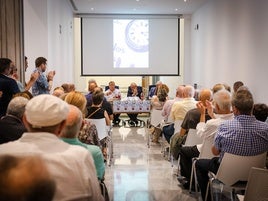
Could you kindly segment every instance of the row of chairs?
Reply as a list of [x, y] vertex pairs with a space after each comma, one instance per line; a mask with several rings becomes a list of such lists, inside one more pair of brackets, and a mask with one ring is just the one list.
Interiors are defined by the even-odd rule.
[[[234, 195], [238, 192], [242, 190], [246, 190], [249, 176], [250, 172], [253, 167], [258, 168], [264, 169], [265, 165], [266, 157], [266, 152], [255, 156], [244, 156], [234, 155], [229, 153], [225, 153], [218, 170], [216, 175], [212, 173], [209, 173], [210, 177], [207, 189], [206, 197], [206, 201], [210, 187], [211, 190], [211, 196], [212, 200], [218, 200], [216, 195], [220, 195], [222, 190], [227, 188], [230, 196], [232, 200], [235, 200]], [[254, 201], [261, 200], [268, 200], [268, 197], [262, 197], [262, 195], [267, 195], [267, 190], [268, 182], [267, 176], [263, 178], [259, 178], [259, 181], [254, 182], [259, 183], [260, 189], [254, 191], [260, 191], [260, 194], [255, 194], [254, 198], [249, 199], [251, 193], [253, 193], [252, 189], [247, 192], [246, 200], [250, 200]], [[215, 180], [217, 184], [213, 186]], [[258, 195], [260, 197], [257, 199]], [[266, 172], [268, 171], [263, 171]]]
[[[218, 171], [216, 175], [210, 173], [210, 178], [207, 193], [209, 188], [211, 189], [212, 197], [211, 195], [213, 201], [213, 192], [215, 192], [215, 185], [213, 186], [215, 180], [218, 185], [218, 189], [223, 190], [224, 188], [230, 189], [230, 195], [234, 201], [234, 192], [237, 192], [237, 190], [246, 190], [244, 198], [245, 201], [255, 201], [268, 200], [268, 170], [264, 169], [265, 165], [266, 157], [266, 153], [261, 154], [256, 156], [242, 156], [234, 155], [226, 152], [221, 163]], [[195, 180], [195, 192], [198, 196], [198, 186], [196, 174], [195, 164], [197, 160], [203, 158], [210, 159], [215, 156], [212, 154], [211, 149], [214, 140], [213, 138], [209, 138], [203, 141], [201, 138], [196, 135], [196, 129], [190, 129], [187, 136], [184, 146], [192, 146], [203, 143], [202, 149], [198, 158], [193, 159], [192, 171], [191, 175], [189, 193], [192, 193], [191, 189], [192, 189], [193, 180]], [[158, 126], [160, 121], [162, 121], [161, 110], [152, 110], [149, 123], [154, 126]], [[163, 146], [161, 144], [161, 149], [162, 151], [169, 145], [163, 136], [162, 140]], [[170, 158], [172, 168], [174, 164], [174, 160], [169, 148], [168, 158]], [[255, 174], [264, 175], [266, 172], [266, 175], [257, 180], [253, 180]], [[259, 189], [253, 188], [254, 184], [251, 183], [255, 182]], [[178, 122], [175, 127], [179, 128], [181, 122]], [[218, 201], [219, 199], [214, 196], [214, 200]], [[148, 137], [148, 148], [149, 146], [150, 140]], [[242, 184], [237, 181], [245, 181]], [[253, 193], [255, 196], [251, 197]], [[219, 194], [222, 192], [218, 192]]]

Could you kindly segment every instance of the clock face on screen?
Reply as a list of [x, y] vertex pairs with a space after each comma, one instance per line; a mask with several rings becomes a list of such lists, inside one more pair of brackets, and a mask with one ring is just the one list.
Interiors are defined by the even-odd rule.
[[125, 33], [126, 41], [128, 47], [137, 52], [144, 52], [148, 51], [149, 43], [149, 27], [148, 20], [131, 20], [126, 27]]

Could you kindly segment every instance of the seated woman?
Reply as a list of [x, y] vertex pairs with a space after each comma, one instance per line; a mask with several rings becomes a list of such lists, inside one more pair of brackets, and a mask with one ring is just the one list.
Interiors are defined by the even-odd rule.
[[[166, 84], [162, 84], [162, 85], [158, 87], [157, 91], [157, 95], [154, 95], [151, 100], [151, 109], [160, 110], [162, 110], [165, 103], [168, 98], [169, 89], [167, 85]], [[161, 130], [159, 126], [156, 127], [152, 125], [150, 125], [150, 127], [149, 131], [153, 136], [153, 140], [151, 140], [155, 143], [158, 143], [158, 140], [161, 134]]]
[[[104, 99], [104, 94], [101, 87], [96, 87], [93, 92], [92, 95], [92, 104], [91, 106], [87, 108], [88, 112], [87, 117], [89, 119], [100, 119], [105, 118], [106, 126], [111, 126], [111, 122], [108, 114], [106, 110], [102, 107], [102, 103]], [[107, 136], [102, 139], [100, 139], [100, 143], [102, 148], [103, 155], [106, 161], [107, 159]]]
[[157, 90], [157, 95], [154, 95], [151, 100], [151, 103], [152, 109], [161, 110], [163, 109], [163, 106], [166, 101], [168, 97], [169, 89], [167, 85], [165, 84], [163, 84], [159, 86]]
[[94, 119], [98, 119], [105, 118], [106, 122], [106, 125], [109, 126], [111, 125], [111, 122], [108, 114], [106, 110], [102, 107], [102, 103], [104, 98], [104, 94], [101, 87], [96, 87], [93, 92], [92, 95], [92, 104], [89, 108], [88, 106], [88, 111], [87, 118]]

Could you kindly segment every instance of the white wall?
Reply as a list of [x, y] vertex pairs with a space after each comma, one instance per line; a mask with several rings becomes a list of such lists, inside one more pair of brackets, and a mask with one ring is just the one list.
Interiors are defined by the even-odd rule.
[[26, 80], [28, 80], [30, 72], [34, 70], [35, 66], [34, 62], [36, 57], [42, 56], [47, 58], [48, 54], [48, 33], [47, 10], [47, 1], [45, 0], [23, 0], [24, 6], [24, 38], [25, 54], [28, 58], [29, 66], [26, 73]]
[[[80, 24], [80, 20], [76, 18], [73, 18], [72, 10], [68, 0], [24, 0], [24, 22], [25, 54], [28, 58], [29, 62], [29, 67], [26, 73], [26, 80], [28, 80], [32, 71], [34, 70], [35, 66], [34, 62], [37, 57], [42, 56], [48, 58], [48, 67], [47, 71], [52, 70], [56, 70], [56, 75], [54, 81], [53, 88], [67, 82], [75, 83], [77, 90], [84, 92], [87, 92], [87, 81], [92, 77], [81, 77], [81, 63]], [[142, 76], [123, 77], [123, 76], [108, 76], [104, 77], [94, 77], [100, 86], [106, 85], [110, 80], [114, 80], [117, 84], [123, 88], [127, 88], [131, 82], [135, 82], [140, 86], [142, 83]], [[163, 76], [159, 78], [170, 87], [170, 96], [174, 98], [175, 90], [178, 85], [183, 83], [183, 76]], [[181, 72], [183, 75], [184, 55], [181, 54], [180, 62]], [[184, 49], [184, 35], [181, 35], [181, 48]], [[184, 27], [182, 22], [181, 30], [184, 33]]]
[[[222, 82], [232, 85], [235, 81], [240, 80], [244, 82], [249, 87], [253, 94], [256, 102], [261, 102], [268, 103], [267, 83], [268, 67], [268, 58], [267, 54], [268, 50], [268, 28], [267, 24], [268, 14], [268, 1], [264, 0], [223, 0], [212, 0], [194, 13], [191, 20], [191, 65], [184, 68], [190, 68], [190, 75], [185, 72], [188, 79], [203, 86], [212, 87], [215, 83]], [[199, 30], [194, 29], [198, 23]]]
[[65, 82], [74, 82], [74, 72], [73, 49], [73, 13], [68, 1], [64, 0], [24, 0], [24, 31], [25, 53], [29, 61], [29, 67], [26, 73], [26, 80], [28, 80], [31, 73], [34, 70], [35, 66], [34, 62], [37, 57], [42, 56], [48, 59], [48, 67], [47, 71], [52, 70], [56, 70], [56, 74], [53, 86], [55, 87], [60, 85]]

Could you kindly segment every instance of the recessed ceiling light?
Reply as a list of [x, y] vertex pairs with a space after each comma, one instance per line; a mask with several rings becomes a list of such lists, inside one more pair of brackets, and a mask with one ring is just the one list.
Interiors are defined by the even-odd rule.
[[178, 8], [175, 8], [175, 11], [178, 11]]
[[92, 6], [91, 11], [94, 11], [94, 8]]
[[184, 0], [185, 3], [187, 0]]
[[136, 0], [138, 2], [141, 0]]

